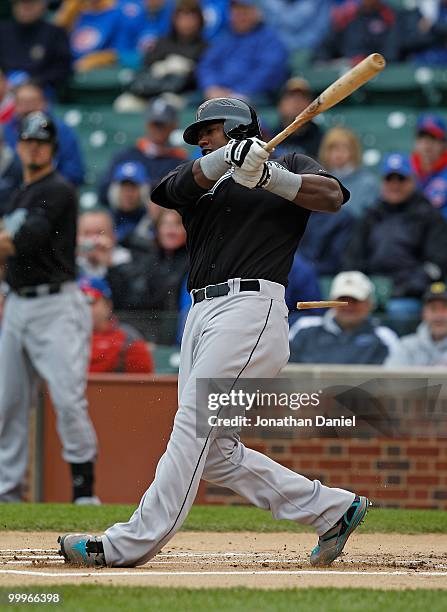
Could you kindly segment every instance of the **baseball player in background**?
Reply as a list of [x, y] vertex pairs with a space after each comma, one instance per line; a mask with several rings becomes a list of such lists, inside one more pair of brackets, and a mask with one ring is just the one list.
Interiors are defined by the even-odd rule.
[[89, 305], [75, 282], [76, 274], [75, 257], [77, 214], [77, 198], [75, 190], [54, 169], [53, 162], [57, 144], [56, 128], [51, 118], [43, 112], [35, 112], [26, 116], [21, 123], [17, 150], [23, 166], [24, 183], [9, 202], [9, 213], [3, 217], [3, 226], [0, 232], [0, 261], [6, 264], [6, 281], [10, 288], [6, 302], [0, 340], [0, 502], [16, 502], [22, 499], [22, 487], [28, 459], [28, 419], [37, 374], [47, 383], [57, 416], [57, 428], [62, 442], [64, 459], [70, 464], [73, 481], [73, 502], [99, 504], [94, 492], [94, 464], [97, 453], [96, 436], [88, 414], [85, 392], [92, 322]]
[[155, 478], [128, 522], [112, 525], [102, 537], [85, 534], [66, 534], [58, 539], [66, 561], [88, 566], [134, 566], [143, 564], [153, 557], [180, 528], [194, 500], [201, 479], [230, 488], [260, 508], [271, 511], [274, 518], [291, 520], [313, 526], [320, 537], [310, 559], [313, 565], [329, 564], [340, 554], [348, 538], [367, 513], [368, 500], [349, 491], [324, 486], [317, 480], [312, 481], [280, 465], [264, 455], [245, 447], [235, 432], [219, 438], [210, 430], [205, 439], [196, 437], [196, 380], [213, 378], [228, 379], [275, 377], [289, 359], [288, 310], [284, 301], [285, 287], [294, 255], [312, 210], [336, 212], [349, 197], [349, 192], [310, 158], [292, 152], [272, 163], [260, 139], [260, 127], [255, 111], [244, 102], [233, 98], [220, 98], [207, 101], [199, 107], [195, 122], [184, 130], [184, 141], [201, 146], [203, 157], [180, 166], [165, 177], [152, 193], [152, 198], [158, 205], [179, 210], [187, 231], [190, 260], [189, 288], [193, 304], [186, 323], [182, 344], [178, 389], [179, 406], [167, 448], [157, 467]]

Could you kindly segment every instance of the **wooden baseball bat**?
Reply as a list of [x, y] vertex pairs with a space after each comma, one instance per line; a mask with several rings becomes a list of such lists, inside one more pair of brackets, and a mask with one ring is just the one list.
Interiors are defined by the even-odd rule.
[[317, 301], [301, 302], [297, 302], [297, 309], [300, 310], [309, 309], [328, 308], [332, 308], [338, 306], [344, 306], [349, 303], [345, 301], [334, 300], [336, 301]]
[[326, 89], [305, 109], [297, 116], [293, 122], [266, 144], [265, 149], [270, 152], [287, 137], [316, 116], [332, 107], [347, 97], [375, 76], [385, 68], [386, 62], [383, 56], [379, 53], [375, 53], [370, 55], [334, 82]]

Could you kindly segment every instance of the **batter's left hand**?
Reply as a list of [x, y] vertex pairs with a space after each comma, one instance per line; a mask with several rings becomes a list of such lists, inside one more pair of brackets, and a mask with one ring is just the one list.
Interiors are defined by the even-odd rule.
[[265, 150], [265, 142], [257, 138], [250, 138], [241, 141], [233, 140], [229, 141], [225, 148], [225, 161], [229, 163], [237, 168], [241, 168], [245, 171], [249, 172], [262, 170], [263, 164], [269, 157], [269, 152]]

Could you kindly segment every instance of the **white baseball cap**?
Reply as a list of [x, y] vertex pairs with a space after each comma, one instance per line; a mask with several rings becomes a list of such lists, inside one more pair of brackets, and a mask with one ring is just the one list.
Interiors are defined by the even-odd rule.
[[335, 300], [341, 297], [351, 297], [357, 300], [362, 301], [371, 298], [374, 292], [374, 286], [365, 274], [358, 271], [349, 271], [339, 273], [333, 280], [330, 291], [330, 298]]

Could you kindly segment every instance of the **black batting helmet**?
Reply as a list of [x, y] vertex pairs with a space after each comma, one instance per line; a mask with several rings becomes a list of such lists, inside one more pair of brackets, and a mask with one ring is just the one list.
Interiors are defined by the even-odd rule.
[[219, 121], [223, 121], [225, 134], [230, 138], [238, 140], [256, 136], [261, 137], [261, 132], [260, 125], [255, 110], [245, 102], [236, 98], [215, 98], [207, 101], [200, 105], [197, 111], [195, 122], [188, 126], [185, 130], [183, 136], [185, 142], [194, 145], [198, 144], [198, 134], [200, 130], [205, 124]]
[[53, 119], [46, 113], [37, 111], [27, 114], [21, 121], [19, 131], [19, 139], [23, 141], [34, 140], [52, 143], [56, 148], [57, 144], [57, 130]]

